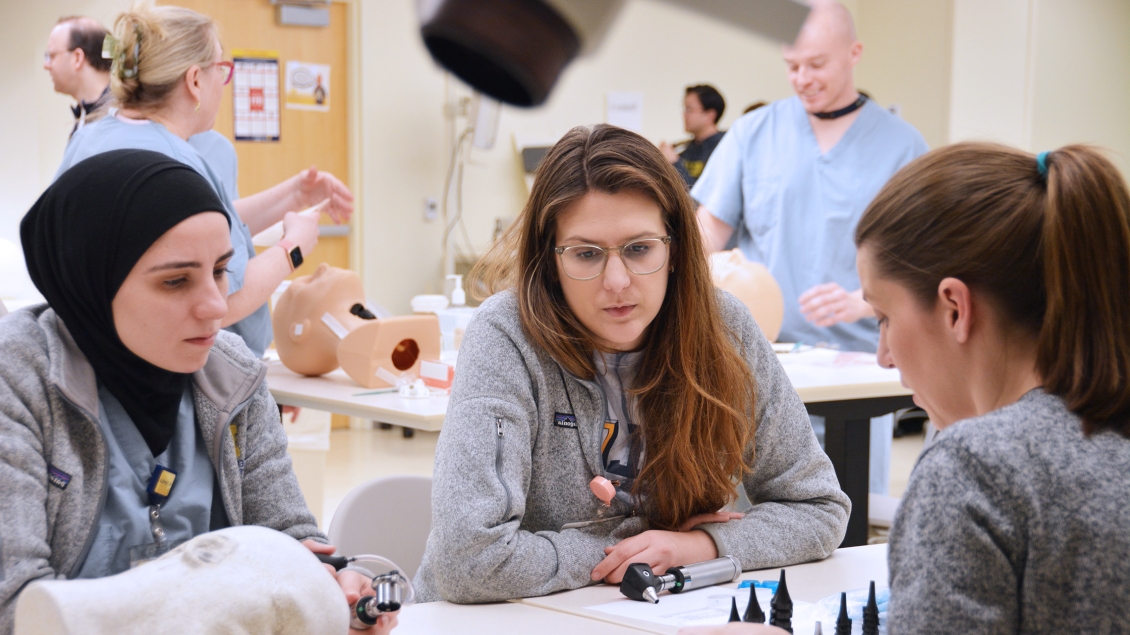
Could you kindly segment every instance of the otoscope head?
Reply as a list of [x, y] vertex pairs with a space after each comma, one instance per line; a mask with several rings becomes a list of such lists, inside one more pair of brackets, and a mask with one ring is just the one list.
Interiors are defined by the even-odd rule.
[[647, 563], [634, 563], [629, 565], [622, 580], [620, 587], [621, 593], [631, 599], [639, 601], [648, 601], [652, 603], [658, 603], [658, 592], [661, 582]]

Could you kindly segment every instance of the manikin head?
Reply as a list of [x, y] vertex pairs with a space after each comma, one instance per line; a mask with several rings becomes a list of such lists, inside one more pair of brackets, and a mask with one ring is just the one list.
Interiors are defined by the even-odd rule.
[[94, 92], [86, 88], [85, 83], [97, 84], [96, 90], [99, 94], [109, 82], [110, 60], [102, 58], [101, 53], [106, 30], [96, 21], [87, 17], [74, 16], [61, 19], [52, 30], [48, 38], [47, 47], [44, 57], [44, 68], [49, 72], [56, 92], [72, 96], [77, 100], [82, 100], [84, 92]]
[[14, 632], [20, 635], [120, 635], [133, 633], [155, 635], [204, 635], [213, 633], [341, 635], [349, 630], [349, 609], [339, 585], [308, 548], [286, 534], [250, 524], [200, 535], [160, 558], [124, 572], [99, 579], [39, 581], [32, 584], [18, 596]]
[[338, 368], [338, 346], [342, 339], [322, 317], [328, 313], [348, 333], [368, 321], [352, 311], [355, 305], [364, 305], [366, 301], [361, 281], [356, 273], [322, 263], [313, 274], [295, 279], [276, 304], [272, 319], [276, 347], [283, 365], [297, 373], [310, 376], [322, 375]]
[[734, 295], [746, 305], [766, 337], [771, 341], [776, 341], [782, 324], [784, 311], [783, 296], [778, 284], [767, 268], [761, 264], [748, 261], [738, 248], [732, 250], [713, 254], [710, 261], [713, 281], [716, 286]]
[[862, 44], [857, 40], [853, 20], [847, 9], [838, 2], [821, 0], [813, 3], [811, 12], [793, 45], [783, 47], [784, 58], [787, 65], [789, 81], [808, 113], [828, 112], [851, 104], [857, 97], [852, 70], [861, 58]]

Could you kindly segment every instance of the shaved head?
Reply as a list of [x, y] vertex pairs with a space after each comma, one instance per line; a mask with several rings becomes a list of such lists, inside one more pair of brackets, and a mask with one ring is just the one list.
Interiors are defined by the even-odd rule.
[[857, 40], [854, 22], [850, 13], [841, 3], [833, 0], [816, 0], [811, 3], [811, 11], [793, 45], [783, 47], [784, 57], [789, 70], [789, 79], [809, 113], [826, 112], [848, 105], [857, 98], [853, 77], [853, 70], [861, 55], [862, 46]]
[[793, 46], [800, 46], [807, 40], [814, 40], [829, 44], [834, 43], [848, 49], [856, 40], [857, 36], [853, 18], [848, 10], [842, 3], [832, 0], [817, 0], [810, 3], [811, 10]]

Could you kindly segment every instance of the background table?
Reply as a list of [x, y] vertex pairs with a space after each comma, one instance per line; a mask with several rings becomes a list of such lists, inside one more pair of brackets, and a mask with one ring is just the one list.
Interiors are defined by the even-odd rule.
[[[503, 603], [480, 605], [462, 605], [440, 602], [412, 606], [403, 611], [399, 627], [393, 632], [399, 635], [413, 635], [427, 633], [533, 633], [548, 635], [583, 633], [587, 635], [639, 635], [643, 633], [670, 635], [677, 633], [678, 628], [657, 623], [620, 617], [585, 607], [617, 601], [626, 601], [615, 586], [596, 585], [542, 597], [521, 599], [519, 603]], [[788, 586], [792, 599], [808, 602], [814, 602], [842, 591], [865, 588], [872, 579], [882, 587], [888, 581], [886, 544], [837, 550], [825, 560], [786, 567]], [[739, 579], [776, 580], [779, 575], [779, 568], [746, 572]], [[734, 589], [740, 582], [733, 582], [719, 587]]]
[[421, 399], [404, 398], [393, 392], [378, 394], [361, 394], [371, 390], [360, 386], [340, 369], [319, 377], [306, 377], [293, 372], [276, 360], [266, 362], [268, 367], [267, 382], [270, 391], [278, 404], [309, 408], [422, 430], [437, 431], [441, 429], [448, 403], [448, 396], [437, 396]]
[[[841, 487], [851, 500], [853, 507], [842, 547], [866, 545], [867, 536], [870, 435], [870, 418], [912, 406], [911, 391], [901, 385], [898, 371], [880, 368], [872, 355], [864, 353], [842, 353], [827, 349], [810, 349], [806, 351], [777, 355], [810, 414], [825, 416], [825, 449], [833, 464]], [[357, 385], [340, 369], [320, 377], [305, 377], [288, 370], [279, 361], [269, 361], [267, 384], [278, 403], [321, 410], [415, 429], [435, 431], [441, 429], [448, 403], [448, 396], [436, 396], [424, 399], [406, 399], [394, 393], [362, 395], [368, 390]]]
[[783, 354], [778, 357], [810, 414], [825, 417], [825, 450], [834, 465], [841, 488], [853, 502], [846, 535], [841, 546], [848, 547], [863, 545], [867, 543], [870, 452], [870, 418], [913, 406], [911, 391], [902, 385], [898, 370], [879, 368], [875, 355], [864, 353], [842, 353], [827, 349], [810, 349], [802, 352]]

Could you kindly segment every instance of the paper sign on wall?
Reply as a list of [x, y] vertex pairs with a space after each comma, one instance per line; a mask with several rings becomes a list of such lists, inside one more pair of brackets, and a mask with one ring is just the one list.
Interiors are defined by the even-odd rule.
[[286, 70], [286, 108], [291, 109], [312, 110], [328, 112], [330, 108], [330, 65], [291, 61], [287, 61]]
[[279, 93], [279, 65], [277, 53], [269, 51], [233, 51], [234, 63], [233, 81], [234, 135], [236, 141], [276, 141], [280, 140]]
[[607, 123], [638, 133], [642, 131], [642, 114], [643, 92], [607, 92]]

